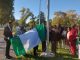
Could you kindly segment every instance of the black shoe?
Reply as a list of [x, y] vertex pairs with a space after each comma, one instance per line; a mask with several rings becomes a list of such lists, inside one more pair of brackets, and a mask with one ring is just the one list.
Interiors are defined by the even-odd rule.
[[6, 56], [7, 59], [12, 59], [12, 57], [10, 56]]
[[38, 53], [34, 53], [34, 56], [38, 56]]

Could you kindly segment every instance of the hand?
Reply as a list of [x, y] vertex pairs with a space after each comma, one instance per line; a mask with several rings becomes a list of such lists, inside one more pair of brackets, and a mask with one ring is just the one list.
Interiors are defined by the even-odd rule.
[[79, 37], [76, 37], [76, 39], [79, 39]]
[[8, 37], [4, 37], [4, 40], [7, 41], [9, 40]]

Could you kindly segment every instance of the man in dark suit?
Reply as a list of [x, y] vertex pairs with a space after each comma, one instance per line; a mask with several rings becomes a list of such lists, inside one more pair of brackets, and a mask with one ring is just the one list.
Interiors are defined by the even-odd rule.
[[6, 48], [5, 55], [7, 59], [11, 59], [12, 58], [9, 54], [10, 50], [10, 44], [11, 46], [10, 39], [11, 38], [13, 37], [12, 32], [12, 22], [10, 20], [9, 22], [4, 28], [4, 39], [6, 42]]

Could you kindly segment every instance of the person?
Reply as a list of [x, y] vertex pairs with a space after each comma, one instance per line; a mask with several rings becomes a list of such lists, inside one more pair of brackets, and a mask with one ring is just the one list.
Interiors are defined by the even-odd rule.
[[43, 23], [36, 25], [36, 28], [38, 32], [38, 34], [40, 38], [42, 45], [42, 51], [41, 56], [43, 56], [45, 54], [46, 50], [46, 39], [47, 33], [46, 35], [47, 30], [46, 29], [46, 25], [45, 20]]
[[[34, 56], [38, 56], [38, 52], [37, 54], [38, 49], [38, 45], [33, 48], [33, 52]], [[33, 21], [31, 21], [30, 30], [34, 28], [35, 26], [35, 22]]]
[[13, 22], [9, 21], [8, 26], [7, 24], [4, 28], [4, 34], [3, 32], [4, 36], [4, 40], [6, 41], [6, 48], [5, 55], [7, 59], [11, 59], [12, 58], [9, 53], [10, 51], [10, 47], [11, 43], [10, 42], [10, 38], [12, 38], [13, 37], [12, 32], [12, 23]]
[[76, 28], [78, 29], [78, 35], [76, 39], [77, 39], [76, 44], [76, 55], [80, 56], [79, 55], [79, 50], [80, 38], [80, 26], [79, 24]]
[[67, 27], [64, 27], [64, 29], [62, 33], [62, 39], [61, 37], [62, 41], [62, 48], [65, 48], [66, 50], [66, 45], [65, 41], [66, 43], [67, 33]]
[[64, 29], [62, 25], [60, 24], [55, 25], [57, 26], [58, 31], [58, 35], [56, 36], [58, 36], [58, 40], [59, 48], [63, 48], [62, 40], [63, 42], [62, 37], [62, 33]]
[[23, 26], [25, 25], [20, 25], [21, 34], [24, 34], [26, 31], [25, 27]]
[[80, 41], [80, 24], [78, 27], [78, 38]]
[[19, 25], [21, 24], [17, 23], [16, 27], [15, 31], [16, 30], [15, 36], [18, 36], [25, 33], [26, 31], [25, 27], [23, 26], [25, 25]]
[[69, 42], [70, 36], [71, 32], [70, 34], [71, 30], [71, 27], [68, 27], [67, 30], [67, 34], [66, 45], [70, 47]]
[[69, 39], [70, 43], [70, 51], [72, 56], [75, 56], [76, 52], [76, 40], [78, 39], [76, 39], [78, 32], [76, 28], [76, 25], [73, 25], [71, 30], [70, 33]]
[[[42, 43], [42, 52], [46, 52], [46, 39], [44, 39], [44, 41]], [[45, 20], [42, 24], [44, 25], [45, 31], [45, 35], [47, 31], [46, 29], [47, 27], [46, 28], [46, 23]], [[47, 36], [47, 35], [46, 34], [46, 36]]]
[[15, 31], [16, 30], [15, 36], [18, 36], [22, 34], [21, 29], [18, 23], [17, 24]]
[[58, 40], [61, 38], [59, 38], [60, 34], [59, 36], [59, 29], [58, 31], [56, 24], [51, 30], [50, 28], [49, 35], [50, 33], [49, 37], [51, 44], [51, 52], [55, 54], [56, 56], [57, 52], [56, 52]]
[[56, 54], [56, 36], [57, 38], [56, 34], [55, 29], [56, 31], [56, 24], [55, 27], [53, 27], [51, 26], [49, 30], [49, 40], [51, 43], [51, 52], [55, 54]]

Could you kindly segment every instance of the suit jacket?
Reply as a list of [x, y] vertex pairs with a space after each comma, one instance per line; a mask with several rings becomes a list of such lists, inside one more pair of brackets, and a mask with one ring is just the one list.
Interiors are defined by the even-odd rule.
[[7, 25], [8, 26], [4, 27], [4, 36], [6, 37], [10, 37], [8, 38], [12, 37], [12, 27], [11, 27]]

